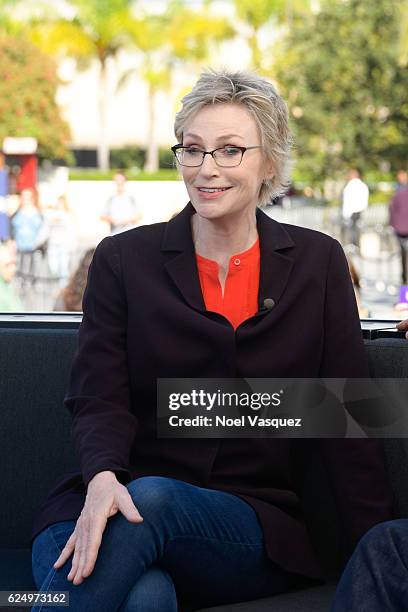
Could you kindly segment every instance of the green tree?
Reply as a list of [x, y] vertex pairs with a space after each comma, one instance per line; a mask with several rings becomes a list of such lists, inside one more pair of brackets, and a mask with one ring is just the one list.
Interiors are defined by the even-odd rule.
[[387, 161], [393, 165], [399, 165], [406, 157], [406, 138], [408, 118], [408, 72], [398, 63], [400, 36], [401, 0], [347, 0], [339, 1], [325, 0], [322, 4], [319, 12], [297, 22], [287, 35], [280, 51], [275, 58], [275, 75], [289, 104], [297, 143], [298, 168], [305, 177], [315, 181], [340, 175], [350, 166], [360, 166], [364, 170], [376, 170], [381, 162]]
[[0, 37], [0, 118], [0, 144], [6, 136], [19, 137], [35, 137], [39, 144], [39, 153], [42, 157], [69, 159], [69, 154], [67, 148], [70, 137], [69, 127], [61, 117], [60, 112], [55, 100], [58, 79], [54, 62], [23, 37], [2, 33]]
[[13, 9], [15, 9], [22, 0], [0, 0], [0, 32], [4, 34], [5, 33], [12, 34], [18, 32], [21, 28], [20, 23], [15, 19], [13, 19]]
[[401, 16], [400, 27], [401, 25], [400, 34], [400, 45], [399, 54], [400, 64], [404, 66], [408, 66], [408, 4], [406, 1], [401, 8]]
[[244, 26], [244, 32], [251, 54], [251, 61], [252, 67], [258, 71], [268, 72], [270, 61], [268, 53], [264, 53], [260, 46], [260, 35], [262, 30], [265, 26], [273, 24], [278, 27], [292, 26], [294, 18], [299, 15], [307, 14], [310, 10], [310, 2], [307, 0], [233, 0], [233, 2], [237, 16], [241, 21]]
[[100, 169], [106, 170], [109, 166], [109, 148], [107, 136], [107, 111], [109, 100], [107, 81], [108, 62], [115, 58], [120, 50], [127, 47], [130, 41], [130, 30], [134, 19], [131, 12], [132, 0], [68, 0], [75, 12], [75, 16], [71, 19], [62, 18], [38, 21], [32, 28], [32, 34], [34, 42], [47, 52], [75, 58], [79, 68], [87, 68], [93, 60], [99, 64], [99, 82], [98, 101], [100, 128], [98, 147], [98, 165]]

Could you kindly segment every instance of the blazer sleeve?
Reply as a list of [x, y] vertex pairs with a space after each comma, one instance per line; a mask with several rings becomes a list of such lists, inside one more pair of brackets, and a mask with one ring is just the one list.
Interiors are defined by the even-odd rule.
[[[335, 497], [343, 530], [344, 561], [349, 556], [358, 541], [373, 525], [392, 518], [392, 496], [385, 469], [382, 448], [376, 439], [326, 439], [318, 442], [324, 464], [328, 470], [329, 478]], [[324, 348], [321, 366], [321, 377], [341, 378], [346, 377], [365, 378], [369, 376], [368, 364], [362, 336], [354, 292], [346, 258], [342, 248], [337, 241], [333, 241], [327, 276], [324, 327]]]
[[79, 329], [77, 350], [74, 359], [65, 404], [72, 416], [72, 434], [85, 485], [100, 471], [112, 470], [123, 484], [131, 480], [129, 469], [129, 454], [136, 433], [137, 419], [131, 411], [129, 380], [126, 347], [127, 309], [125, 293], [121, 279], [120, 255], [113, 237], [107, 237], [97, 246], [89, 271], [87, 284], [83, 299], [83, 319]]
[[347, 378], [351, 377], [360, 378], [365, 378], [369, 376], [368, 362], [363, 341], [356, 299], [346, 257], [340, 244], [337, 240], [333, 240], [329, 256], [329, 262], [327, 271], [324, 312], [323, 330], [324, 338], [323, 353], [320, 368], [320, 377]]

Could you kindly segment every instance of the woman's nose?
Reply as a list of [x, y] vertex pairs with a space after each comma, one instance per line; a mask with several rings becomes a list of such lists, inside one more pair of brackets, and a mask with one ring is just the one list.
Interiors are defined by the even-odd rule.
[[212, 155], [208, 154], [204, 156], [203, 162], [198, 171], [204, 175], [209, 175], [213, 176], [215, 175], [219, 175], [219, 168], [216, 163]]

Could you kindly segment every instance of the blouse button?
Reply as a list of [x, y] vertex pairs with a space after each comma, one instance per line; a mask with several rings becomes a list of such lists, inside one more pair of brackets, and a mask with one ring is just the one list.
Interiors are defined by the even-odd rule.
[[237, 266], [239, 266], [241, 262], [242, 261], [238, 258], [234, 259], [234, 264]]

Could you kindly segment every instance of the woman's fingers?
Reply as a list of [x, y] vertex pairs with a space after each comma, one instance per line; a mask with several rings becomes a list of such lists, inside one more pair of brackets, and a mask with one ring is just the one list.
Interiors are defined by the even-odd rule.
[[396, 325], [397, 329], [401, 331], [405, 331], [407, 332], [406, 334], [407, 340], [408, 338], [408, 319], [405, 319]]
[[104, 530], [108, 519], [103, 514], [82, 519], [80, 534], [77, 540], [71, 569], [67, 578], [72, 581], [74, 585], [78, 585], [82, 583], [84, 579], [91, 574], [94, 568], [101, 543]]
[[[86, 526], [84, 522], [84, 518], [82, 515], [77, 522], [77, 536], [75, 545], [75, 549], [72, 561], [71, 569], [67, 577], [68, 580], [74, 581], [77, 575], [79, 566], [86, 547], [87, 537], [87, 533]], [[74, 584], [78, 584], [75, 581]]]
[[[77, 563], [73, 569], [74, 580], [74, 584], [79, 584], [86, 578], [90, 576], [94, 569], [101, 544], [104, 531], [106, 527], [108, 517], [104, 515], [96, 515], [91, 519], [89, 518], [83, 522], [82, 526], [83, 530], [84, 546], [80, 546], [80, 552]], [[126, 488], [123, 488], [123, 493], [119, 497], [118, 504], [113, 513], [119, 509], [127, 519], [132, 522], [142, 522], [143, 520]]]
[[70, 571], [67, 577], [67, 579], [71, 581], [75, 578], [79, 564], [79, 560], [82, 553], [83, 546], [80, 538], [78, 538], [76, 543]]
[[126, 487], [123, 487], [120, 496], [118, 496], [118, 507], [119, 511], [123, 514], [128, 521], [133, 522], [142, 522], [143, 519], [135, 505]]
[[88, 577], [92, 572], [94, 568], [98, 554], [102, 539], [102, 536], [106, 526], [107, 518], [103, 516], [99, 516], [90, 524], [89, 537], [85, 552], [81, 559], [81, 564], [78, 571], [79, 577]]
[[82, 521], [80, 536], [78, 538], [73, 559], [71, 571], [68, 575], [68, 580], [72, 580], [74, 585], [79, 585], [83, 579], [83, 569], [87, 561], [88, 555], [88, 550], [90, 538], [90, 531], [89, 527], [90, 523], [84, 518]]
[[66, 543], [60, 555], [55, 563], [53, 567], [56, 569], [58, 569], [65, 564], [65, 563], [69, 558], [72, 554], [75, 548], [76, 536], [76, 532], [75, 529], [69, 538]]
[[[73, 554], [71, 568], [67, 577], [74, 585], [78, 585], [93, 572], [101, 544], [108, 518], [120, 511], [128, 521], [138, 523], [144, 520], [135, 506], [131, 496], [125, 486], [115, 483], [103, 484], [101, 497], [100, 483], [97, 479], [91, 489], [88, 485], [87, 501], [73, 531], [58, 559], [54, 564], [54, 569], [59, 569]], [[107, 496], [108, 488], [113, 487]], [[104, 500], [109, 500], [107, 504]]]

